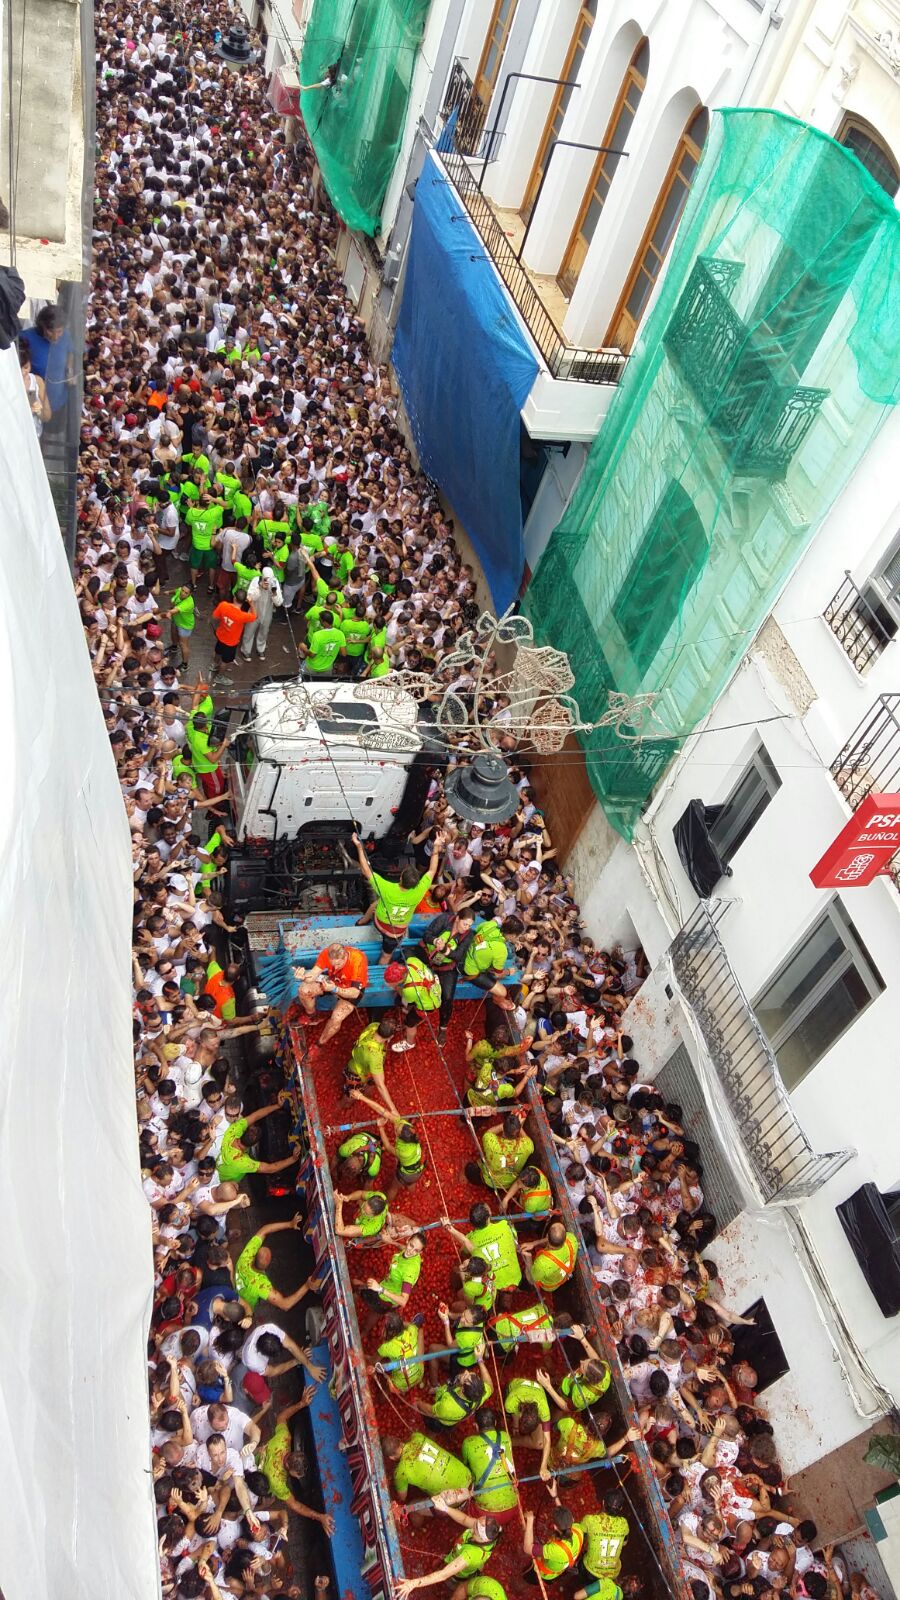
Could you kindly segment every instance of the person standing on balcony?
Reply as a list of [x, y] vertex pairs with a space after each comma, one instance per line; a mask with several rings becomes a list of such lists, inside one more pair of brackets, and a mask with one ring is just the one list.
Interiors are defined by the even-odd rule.
[[19, 363], [37, 436], [40, 437], [44, 424], [50, 420], [51, 412], [44, 380], [32, 370], [30, 347], [24, 339], [19, 339], [18, 344]]

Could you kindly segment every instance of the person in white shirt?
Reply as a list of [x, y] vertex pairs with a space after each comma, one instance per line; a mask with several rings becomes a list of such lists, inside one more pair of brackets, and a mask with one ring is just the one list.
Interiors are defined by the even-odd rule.
[[214, 1433], [223, 1437], [227, 1450], [236, 1452], [244, 1458], [252, 1456], [260, 1440], [260, 1429], [256, 1423], [235, 1406], [222, 1403], [212, 1403], [206, 1407], [195, 1410], [191, 1417], [191, 1425], [195, 1443], [206, 1444]]

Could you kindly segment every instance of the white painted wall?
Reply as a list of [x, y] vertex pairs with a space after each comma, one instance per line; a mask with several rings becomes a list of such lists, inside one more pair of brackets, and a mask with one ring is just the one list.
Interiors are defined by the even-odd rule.
[[[642, 34], [650, 40], [650, 61], [646, 88], [606, 203], [563, 328], [574, 344], [601, 344], [683, 128], [696, 107], [736, 104], [755, 53], [768, 41], [768, 17], [745, 0], [719, 5], [697, 0], [616, 0], [597, 17], [581, 64], [580, 88], [571, 95], [561, 137], [594, 146], [603, 140], [627, 65]], [[554, 156], [529, 237], [525, 258], [536, 273], [555, 274], [560, 268], [596, 158], [590, 152], [560, 149]], [[522, 204], [554, 94], [552, 86], [518, 83], [506, 140], [486, 179], [486, 191], [501, 206], [517, 208]], [[553, 77], [561, 75], [579, 10], [577, 0], [543, 0], [524, 63], [528, 72]]]
[[[591, 932], [605, 941], [620, 937], [623, 919], [630, 917], [652, 962], [664, 973], [665, 944], [698, 902], [675, 851], [672, 828], [691, 798], [714, 804], [726, 797], [760, 737], [782, 778], [782, 786], [732, 862], [733, 876], [718, 885], [716, 895], [734, 903], [719, 930], [737, 976], [752, 1000], [820, 913], [832, 893], [814, 888], [808, 872], [849, 817], [849, 809], [830, 776], [828, 766], [880, 692], [897, 686], [898, 645], [890, 645], [866, 678], [860, 678], [820, 615], [850, 563], [861, 582], [900, 526], [900, 494], [890, 466], [900, 448], [900, 415], [890, 419], [784, 592], [774, 614], [795, 656], [795, 670], [776, 677], [770, 652], [752, 651], [655, 799], [634, 847], [612, 841], [602, 817], [592, 816], [570, 862]], [[849, 1149], [859, 1153], [824, 1189], [798, 1207], [855, 1343], [877, 1380], [892, 1394], [900, 1394], [900, 1327], [882, 1317], [850, 1250], [833, 1208], [866, 1180], [886, 1191], [900, 1184], [900, 1086], [895, 1067], [894, 1016], [900, 985], [900, 894], [886, 878], [865, 889], [843, 891], [842, 902], [885, 983], [885, 991], [864, 1011], [792, 1093], [796, 1112], [812, 1146], [820, 1152]], [[772, 1221], [742, 1218], [716, 1247], [737, 1287], [728, 1302], [744, 1306], [764, 1293], [786, 1350], [790, 1341], [805, 1353], [796, 1370], [767, 1396], [780, 1435], [785, 1430], [790, 1466], [800, 1467], [862, 1430], [872, 1418], [858, 1413], [821, 1317], [810, 1313], [810, 1296], [786, 1232], [775, 1240]], [[649, 1007], [654, 1027], [636, 1048], [641, 1060], [658, 1066], [680, 1037], [678, 1007]], [[803, 673], [819, 696], [803, 716]], [[859, 1381], [861, 1407], [881, 1409]]]
[[401, 147], [386, 194], [381, 216], [380, 237], [385, 241], [390, 235], [407, 180], [408, 168], [419, 125], [428, 96], [440, 43], [451, 12], [452, 0], [432, 0], [421, 45], [416, 60]]
[[[590, 819], [571, 860], [592, 932], [613, 939], [630, 917], [656, 969], [632, 1026], [639, 1058], [657, 1067], [682, 1035], [696, 1060], [697, 1043], [684, 1029], [680, 1006], [664, 1000], [665, 944], [697, 902], [674, 850], [672, 827], [690, 798], [714, 803], [726, 796], [760, 736], [782, 776], [782, 787], [732, 863], [735, 875], [716, 891], [736, 903], [720, 929], [733, 966], [751, 998], [812, 923], [829, 896], [813, 887], [807, 872], [850, 814], [827, 769], [878, 695], [897, 690], [900, 656], [894, 643], [861, 678], [821, 616], [847, 570], [862, 585], [900, 530], [900, 503], [895, 466], [900, 443], [900, 416], [891, 415], [774, 607], [774, 618], [789, 648], [779, 667], [761, 646], [748, 657], [655, 801], [635, 848], [615, 840], [599, 812]], [[900, 1089], [894, 1065], [894, 1014], [900, 983], [900, 895], [886, 879], [863, 890], [845, 891], [842, 901], [887, 985], [885, 991], [856, 1021], [793, 1093], [795, 1108], [811, 1144], [820, 1151], [848, 1148], [859, 1152], [823, 1190], [797, 1208], [853, 1342], [875, 1382], [900, 1395], [900, 1327], [882, 1317], [845, 1240], [834, 1206], [866, 1180], [888, 1190], [900, 1182], [895, 1130], [900, 1124]], [[789, 1221], [779, 1213], [743, 1213], [714, 1245], [730, 1303], [742, 1307], [765, 1295], [792, 1369], [766, 1396], [786, 1464], [795, 1471], [862, 1431], [884, 1406], [837, 1327], [821, 1291], [810, 1287]], [[873, 123], [896, 155], [900, 150], [900, 86], [875, 35], [898, 22], [885, 3], [808, 0], [790, 11], [767, 71], [757, 78], [756, 103], [774, 105], [834, 133], [846, 111]], [[603, 222], [613, 218], [612, 197]]]

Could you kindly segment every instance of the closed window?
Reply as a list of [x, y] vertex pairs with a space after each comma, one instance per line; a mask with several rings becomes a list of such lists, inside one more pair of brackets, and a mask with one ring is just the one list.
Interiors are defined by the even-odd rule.
[[561, 75], [562, 82], [556, 88], [521, 210], [522, 217], [527, 220], [535, 200], [554, 144], [562, 136], [562, 127], [575, 84], [579, 84], [583, 58], [596, 17], [598, 0], [586, 0], [580, 9], [569, 49]]
[[892, 154], [876, 130], [858, 118], [849, 115], [844, 118], [836, 136], [837, 142], [852, 152], [869, 173], [891, 198], [895, 197], [900, 187], [900, 171]]
[[638, 674], [643, 676], [657, 655], [685, 600], [700, 577], [708, 557], [709, 547], [707, 535], [694, 503], [678, 481], [671, 479], [652, 517], [612, 607], [612, 612]]
[[714, 819], [709, 828], [709, 836], [720, 858], [728, 864], [746, 839], [781, 786], [781, 779], [764, 746], [760, 744], [753, 754], [748, 764], [731, 793], [721, 806], [708, 808], [708, 815]]
[[623, 155], [630, 131], [646, 86], [650, 55], [649, 41], [644, 37], [639, 44], [626, 71], [613, 112], [602, 141], [606, 153], [598, 155], [558, 279], [559, 285], [567, 299], [571, 297], [583, 266], [614, 176]]
[[863, 589], [864, 619], [874, 635], [876, 646], [875, 653], [879, 653], [896, 635], [900, 626], [900, 541], [896, 541], [887, 554], [880, 561]]
[[853, 1022], [884, 989], [884, 982], [839, 899], [834, 900], [766, 986], [755, 1005], [756, 1018], [775, 1052], [782, 1080], [789, 1090], [795, 1088]]
[[706, 109], [701, 107], [693, 113], [682, 135], [624, 289], [623, 294], [607, 335], [607, 343], [615, 345], [627, 352], [631, 350], [639, 324], [646, 308], [680, 220], [708, 131], [709, 118]]
[[493, 95], [515, 13], [517, 0], [495, 0], [493, 11], [481, 59], [475, 80], [476, 91], [483, 105], [487, 106]]

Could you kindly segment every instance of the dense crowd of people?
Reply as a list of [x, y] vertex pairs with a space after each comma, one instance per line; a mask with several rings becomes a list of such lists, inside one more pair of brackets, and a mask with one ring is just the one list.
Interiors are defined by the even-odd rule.
[[[282, 1292], [272, 1281], [269, 1235], [303, 1220], [265, 1225], [233, 1253], [226, 1225], [250, 1205], [245, 1179], [296, 1161], [260, 1159], [262, 1125], [277, 1105], [245, 1106], [230, 1041], [260, 1028], [258, 1016], [241, 1016], [219, 876], [230, 846], [227, 763], [214, 731], [214, 695], [191, 665], [192, 634], [206, 609], [214, 625], [217, 675], [240, 653], [265, 658], [274, 617], [287, 615], [303, 675], [377, 678], [404, 667], [469, 694], [470, 675], [441, 664], [476, 613], [475, 582], [432, 485], [413, 472], [386, 370], [374, 365], [332, 262], [336, 223], [314, 193], [309, 151], [286, 143], [256, 67], [235, 73], [217, 57], [212, 30], [232, 21], [219, 3], [196, 18], [162, 3], [140, 12], [115, 0], [97, 0], [98, 131], [93, 288], [88, 319], [76, 580], [79, 604], [131, 828], [135, 886], [133, 967], [136, 1100], [144, 1190], [152, 1212], [156, 1275], [150, 1358], [153, 1473], [166, 1597], [297, 1594], [286, 1536], [292, 1516], [333, 1521], [296, 1497], [293, 1417], [309, 1404], [324, 1373], [278, 1321], [321, 1285], [311, 1279]], [[599, 950], [587, 936], [522, 763], [519, 813], [502, 827], [460, 826], [435, 780], [421, 829], [411, 838], [420, 869], [391, 887], [359, 855], [401, 1020], [372, 1019], [348, 1054], [346, 1092], [375, 1110], [381, 1132], [350, 1135], [337, 1154], [338, 1233], [394, 1241], [389, 1273], [364, 1287], [383, 1380], [414, 1399], [421, 1423], [409, 1437], [382, 1441], [398, 1501], [425, 1499], [458, 1526], [437, 1571], [401, 1582], [400, 1593], [450, 1579], [458, 1597], [506, 1600], [488, 1562], [504, 1523], [516, 1514], [519, 1447], [538, 1450], [550, 1524], [524, 1519], [525, 1581], [616, 1600], [629, 1525], [615, 1488], [584, 1518], [567, 1510], [564, 1469], [645, 1442], [680, 1540], [694, 1598], [866, 1595], [861, 1577], [843, 1572], [789, 1493], [751, 1365], [734, 1357], [734, 1325], [705, 1249], [716, 1229], [703, 1197], [701, 1154], [636, 1062], [620, 1018], [642, 978], [641, 954]], [[453, 1300], [439, 1309], [451, 1356], [446, 1383], [421, 1395], [422, 1316], [415, 1300], [424, 1238], [394, 1204], [421, 1174], [422, 1150], [390, 1093], [390, 1051], [415, 1051], [417, 1022], [431, 1011], [442, 1043], [460, 978], [483, 991], [486, 1037], [468, 1040], [466, 1105], [486, 1126], [470, 1176], [485, 1192], [459, 1242], [462, 1264]], [[608, 1366], [590, 1329], [564, 1325], [551, 1309], [580, 1252], [587, 1253], [639, 1421], [611, 1444]], [[577, 1224], [548, 1219], [552, 1190], [517, 1111], [539, 1089]], [[325, 1027], [334, 1033], [365, 990], [344, 951], [300, 984], [309, 1017], [329, 987], [347, 1002]], [[50, 310], [21, 356], [36, 427], [48, 422], [59, 398], [38, 368], [61, 331]], [[563, 1338], [577, 1351], [559, 1387], [546, 1375], [515, 1377], [518, 1345]], [[484, 1363], [487, 1345], [507, 1361], [502, 1415]], [[432, 919], [414, 949], [403, 943], [411, 916], [427, 909]], [[394, 1163], [392, 1184], [376, 1187], [382, 1160]], [[205, 841], [192, 830], [204, 811], [211, 821]], [[519, 984], [504, 981], [514, 955]]]

